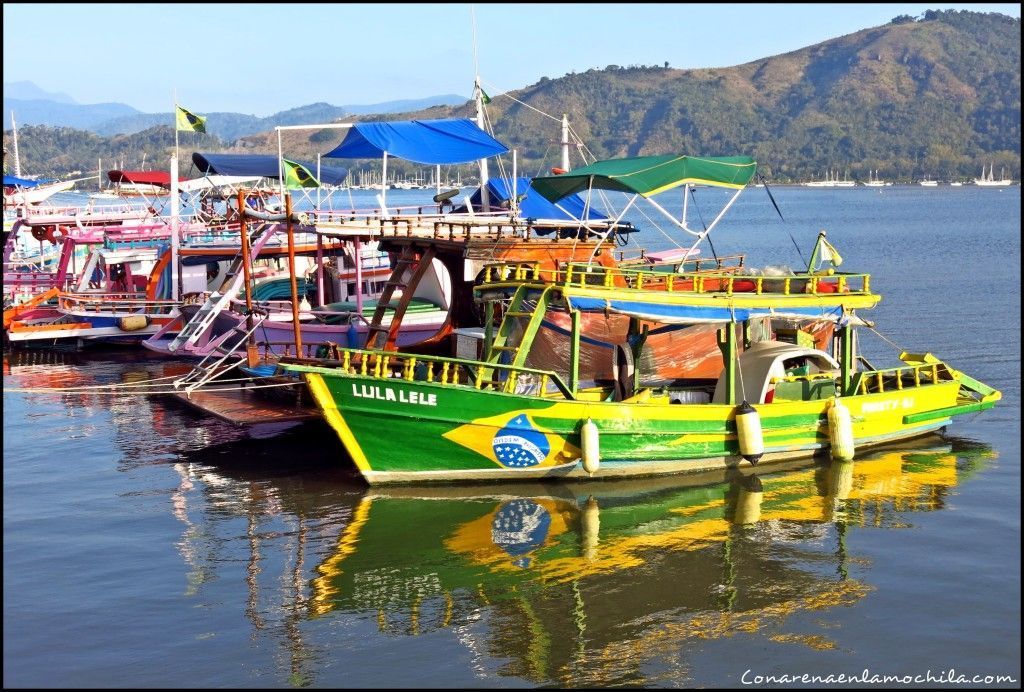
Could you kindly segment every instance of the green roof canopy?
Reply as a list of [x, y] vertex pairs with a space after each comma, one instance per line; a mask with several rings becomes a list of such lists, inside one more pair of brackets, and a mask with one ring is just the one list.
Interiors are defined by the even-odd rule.
[[756, 172], [756, 162], [749, 156], [721, 157], [696, 157], [681, 155], [663, 155], [615, 159], [600, 161], [561, 175], [535, 178], [531, 184], [541, 195], [553, 202], [572, 194], [593, 188], [634, 193], [648, 197], [687, 183], [692, 183], [737, 189], [744, 188]]

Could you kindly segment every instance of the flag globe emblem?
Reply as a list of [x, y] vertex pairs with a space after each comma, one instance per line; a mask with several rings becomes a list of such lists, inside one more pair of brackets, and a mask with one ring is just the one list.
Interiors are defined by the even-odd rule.
[[547, 457], [550, 447], [547, 437], [533, 426], [525, 414], [520, 414], [514, 418], [504, 427], [497, 432], [492, 442], [492, 449], [498, 462], [509, 468], [521, 468], [534, 466], [539, 464]]
[[493, 517], [491, 527], [491, 537], [494, 544], [513, 557], [523, 556], [541, 546], [548, 535], [552, 520], [550, 512], [531, 498], [518, 498], [502, 505]]

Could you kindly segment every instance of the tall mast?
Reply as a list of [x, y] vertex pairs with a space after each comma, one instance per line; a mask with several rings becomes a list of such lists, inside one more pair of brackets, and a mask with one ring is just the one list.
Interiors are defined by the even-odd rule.
[[[476, 108], [476, 122], [481, 129], [486, 131], [483, 103], [483, 92], [480, 82], [477, 52], [475, 13], [473, 6], [470, 7], [473, 33], [473, 49], [475, 78], [474, 83], [474, 97]], [[485, 214], [490, 211], [490, 204], [487, 183], [489, 179], [488, 163], [485, 157], [479, 160], [481, 201], [482, 210]]]
[[561, 169], [566, 172], [570, 170], [569, 155], [569, 128], [567, 114], [563, 114], [562, 121], [561, 152]]
[[20, 162], [18, 148], [17, 132], [14, 115], [14, 111], [12, 109], [11, 114], [13, 136], [14, 158], [14, 173], [15, 177], [21, 177], [20, 166]]

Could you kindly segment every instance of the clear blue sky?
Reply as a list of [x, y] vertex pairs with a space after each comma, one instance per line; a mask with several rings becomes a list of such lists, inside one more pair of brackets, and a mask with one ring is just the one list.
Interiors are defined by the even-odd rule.
[[231, 111], [261, 116], [317, 101], [342, 106], [450, 94], [471, 95], [474, 67], [472, 12], [475, 16], [479, 73], [489, 94], [521, 88], [541, 79], [611, 65], [661, 65], [667, 61], [674, 68], [729, 66], [779, 54], [884, 23], [901, 14], [920, 16], [926, 9], [968, 9], [1020, 17], [1020, 4], [570, 4], [318, 4], [227, 5], [215, 4], [69, 5], [3, 4], [3, 82], [30, 81], [48, 92], [63, 92], [79, 103], [124, 102], [144, 112], [169, 112], [175, 89], [180, 103], [194, 112]]

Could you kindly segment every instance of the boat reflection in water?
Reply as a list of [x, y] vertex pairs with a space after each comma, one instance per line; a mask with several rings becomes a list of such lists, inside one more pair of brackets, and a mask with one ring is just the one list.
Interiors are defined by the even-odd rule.
[[[583, 484], [537, 484], [525, 486], [358, 489], [289, 477], [255, 485], [199, 465], [179, 465], [185, 490], [193, 490], [190, 474], [223, 511], [249, 506], [248, 614], [255, 630], [273, 629], [259, 589], [273, 589], [272, 600], [282, 604], [284, 640], [291, 656], [293, 680], [309, 684], [316, 678], [315, 665], [303, 641], [304, 621], [373, 622], [380, 637], [411, 636], [446, 630], [470, 651], [475, 664], [539, 684], [600, 686], [651, 683], [650, 663], [671, 664], [699, 641], [742, 634], [819, 649], [835, 648], [828, 629], [807, 635], [807, 622], [786, 631], [791, 616], [855, 604], [872, 590], [869, 566], [846, 550], [845, 535], [862, 527], [903, 528], [908, 513], [943, 509], [948, 491], [994, 453], [969, 441], [932, 438], [931, 445], [876, 453], [859, 460], [786, 470], [761, 476], [736, 473], [725, 482], [703, 487], [680, 487], [679, 478]], [[293, 545], [279, 575], [263, 563], [261, 542], [270, 532], [267, 515], [283, 515]], [[189, 546], [190, 588], [200, 589], [215, 561], [200, 566], [195, 545]], [[232, 487], [247, 487], [244, 500], [228, 504], [223, 496]], [[186, 518], [188, 526], [182, 545], [206, 542]], [[187, 516], [182, 490], [177, 510]]]

